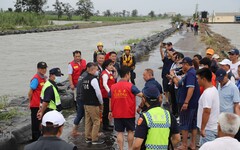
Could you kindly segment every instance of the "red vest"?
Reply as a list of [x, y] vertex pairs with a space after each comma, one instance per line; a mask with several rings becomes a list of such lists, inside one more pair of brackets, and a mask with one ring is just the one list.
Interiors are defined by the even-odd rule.
[[70, 62], [71, 65], [73, 69], [72, 78], [73, 86], [74, 84], [75, 88], [78, 82], [78, 79], [82, 72], [86, 67], [86, 60], [82, 59], [81, 58], [80, 63], [75, 63], [75, 61]]
[[136, 106], [136, 99], [135, 95], [131, 92], [131, 89], [133, 84], [129, 82], [125, 81], [120, 81], [117, 83], [112, 85], [111, 88], [111, 109], [113, 117], [114, 118], [135, 118]]
[[100, 78], [100, 88], [102, 95], [103, 98], [108, 98], [108, 93], [104, 87], [103, 85], [103, 81], [102, 77], [105, 73], [106, 74], [108, 75], [108, 79], [107, 84], [109, 88], [109, 90], [114, 83], [115, 85], [115, 80], [112, 74], [110, 74], [105, 70], [103, 71], [102, 72]]
[[40, 105], [40, 97], [41, 91], [43, 86], [46, 81], [45, 78], [41, 78], [38, 74], [35, 74], [31, 81], [35, 78], [38, 80], [38, 85], [36, 89], [34, 90], [33, 91], [32, 98], [30, 102], [30, 108], [33, 107], [39, 107]]

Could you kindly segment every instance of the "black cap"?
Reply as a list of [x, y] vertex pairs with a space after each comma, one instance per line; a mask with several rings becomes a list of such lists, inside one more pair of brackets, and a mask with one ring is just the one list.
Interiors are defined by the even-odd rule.
[[167, 42], [166, 45], [171, 46], [172, 46], [172, 42]]
[[43, 69], [47, 68], [47, 64], [44, 62], [38, 62], [37, 67], [38, 68]]
[[159, 97], [160, 93], [158, 89], [155, 85], [151, 85], [153, 86], [148, 86], [144, 88], [142, 92], [143, 92], [144, 95], [147, 99], [148, 100], [154, 101], [152, 100], [157, 101], [155, 100]]
[[65, 74], [62, 74], [60, 68], [54, 68], [50, 70], [49, 73], [50, 74], [52, 74], [56, 76], [63, 76]]
[[216, 80], [219, 81], [223, 81], [223, 80], [227, 73], [226, 72], [224, 69], [221, 68], [217, 70], [216, 73]]
[[184, 57], [181, 63], [180, 64], [186, 63], [190, 65], [191, 67], [192, 65], [192, 59], [189, 57]]

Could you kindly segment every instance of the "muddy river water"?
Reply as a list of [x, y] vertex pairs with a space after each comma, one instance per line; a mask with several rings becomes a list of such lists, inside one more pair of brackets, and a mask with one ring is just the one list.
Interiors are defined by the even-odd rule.
[[65, 75], [64, 79], [67, 78], [67, 65], [72, 59], [72, 52], [77, 49], [82, 51], [82, 57], [88, 61], [92, 61], [92, 54], [96, 47], [96, 43], [100, 41], [104, 42], [104, 47], [107, 51], [114, 50], [121, 50], [123, 47], [122, 42], [129, 39], [143, 38], [164, 30], [170, 27], [170, 20], [158, 20], [160, 21], [138, 23], [121, 25], [84, 29], [62, 31], [39, 33], [17, 35], [1, 36], [0, 39], [0, 80], [1, 86], [0, 95], [12, 95], [23, 96], [27, 95], [30, 80], [36, 71], [36, 64], [40, 61], [45, 61], [49, 65], [48, 69], [55, 67], [59, 67]]

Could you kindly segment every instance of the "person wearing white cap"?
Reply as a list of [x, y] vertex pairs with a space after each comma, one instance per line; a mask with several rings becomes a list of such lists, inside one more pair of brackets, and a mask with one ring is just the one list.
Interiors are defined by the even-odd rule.
[[235, 77], [231, 70], [230, 69], [231, 64], [232, 64], [230, 60], [229, 59], [225, 59], [223, 60], [219, 63], [222, 69], [223, 69], [227, 72], [228, 76], [228, 78], [229, 78], [231, 82], [235, 84], [236, 80], [235, 82]]
[[54, 150], [52, 149], [61, 150], [77, 150], [77, 147], [64, 141], [60, 137], [63, 131], [63, 127], [65, 120], [62, 114], [59, 112], [55, 110], [51, 111], [50, 111], [45, 114], [42, 119], [42, 132], [43, 136], [40, 137], [37, 141], [32, 143], [25, 146], [24, 150]]

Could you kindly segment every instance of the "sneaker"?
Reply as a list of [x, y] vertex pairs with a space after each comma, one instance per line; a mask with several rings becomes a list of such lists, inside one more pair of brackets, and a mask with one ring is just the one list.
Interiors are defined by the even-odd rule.
[[102, 140], [99, 140], [97, 141], [92, 141], [92, 143], [93, 145], [102, 144], [106, 141]]
[[86, 144], [87, 143], [91, 143], [92, 141], [93, 140], [86, 138], [88, 139], [85, 139]]

